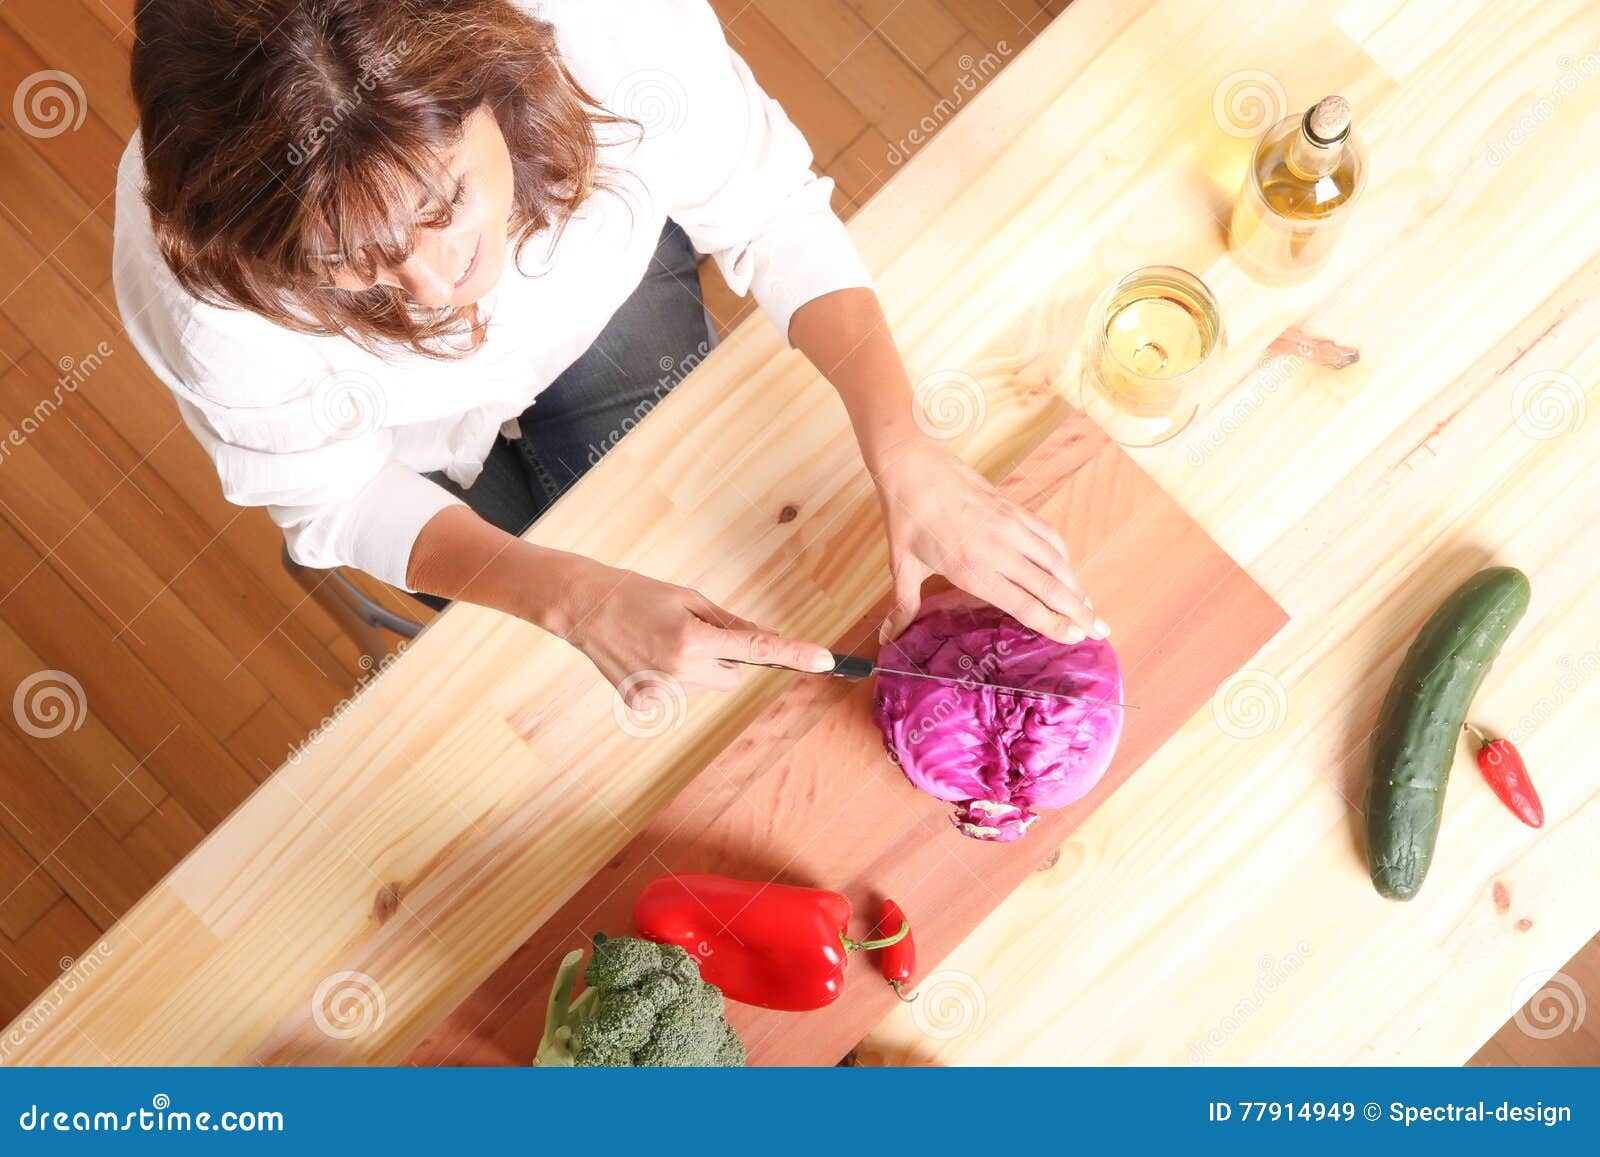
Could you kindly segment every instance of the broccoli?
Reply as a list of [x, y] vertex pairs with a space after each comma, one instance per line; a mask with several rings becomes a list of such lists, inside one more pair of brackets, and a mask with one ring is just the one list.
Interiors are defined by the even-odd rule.
[[683, 948], [634, 938], [609, 939], [596, 933], [594, 951], [584, 974], [586, 989], [575, 1001], [572, 997], [583, 952], [577, 949], [564, 956], [551, 991], [545, 1027], [535, 1062], [539, 1066], [742, 1066], [745, 1062], [744, 1044], [723, 1016], [724, 1000], [719, 988], [701, 979], [696, 963]]

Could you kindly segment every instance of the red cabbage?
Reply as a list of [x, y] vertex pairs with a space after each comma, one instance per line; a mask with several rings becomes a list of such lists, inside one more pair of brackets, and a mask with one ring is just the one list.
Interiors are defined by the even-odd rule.
[[965, 836], [996, 841], [1020, 840], [1041, 810], [1065, 807], [1087, 794], [1103, 776], [1119, 743], [1123, 711], [1115, 707], [1010, 693], [986, 684], [1059, 692], [1109, 701], [1122, 701], [1121, 667], [1109, 642], [1091, 639], [1075, 645], [1061, 644], [1033, 632], [999, 609], [975, 602], [957, 590], [927, 600], [918, 619], [878, 656], [881, 666], [962, 679], [961, 686], [885, 672], [878, 675], [873, 711], [888, 752], [916, 788], [957, 805], [952, 821]]

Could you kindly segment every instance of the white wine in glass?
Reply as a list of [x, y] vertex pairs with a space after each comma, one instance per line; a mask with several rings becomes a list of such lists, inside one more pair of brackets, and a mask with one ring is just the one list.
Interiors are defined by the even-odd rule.
[[1217, 299], [1198, 277], [1174, 266], [1152, 266], [1135, 271], [1108, 288], [1091, 309], [1087, 325], [1081, 406], [1118, 443], [1133, 446], [1156, 445], [1176, 435], [1191, 421], [1198, 406], [1198, 394], [1225, 340]]

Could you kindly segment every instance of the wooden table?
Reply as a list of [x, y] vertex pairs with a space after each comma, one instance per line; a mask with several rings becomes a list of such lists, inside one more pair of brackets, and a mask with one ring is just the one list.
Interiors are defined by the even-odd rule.
[[[1053, 383], [1068, 379], [1083, 302], [1114, 274], [1164, 261], [1198, 271], [1222, 297], [1232, 344], [1221, 390], [1185, 437], [1138, 460], [1293, 616], [1289, 625], [988, 921], [924, 981], [924, 1000], [883, 1024], [859, 1050], [866, 1062], [1461, 1062], [1507, 1018], [1529, 978], [1559, 967], [1600, 925], [1600, 765], [1583, 740], [1600, 703], [1598, 416], [1587, 414], [1600, 364], [1600, 186], [1584, 166], [1600, 117], [1600, 11], [1578, 0], [1523, 6], [1385, 2], [1303, 5], [1078, 0], [852, 221], [916, 376], [958, 370], [983, 382], [990, 416], [959, 445], [991, 470], [1038, 442]], [[601, 865], [788, 683], [764, 674], [731, 701], [691, 700], [683, 726], [644, 746], [611, 725], [612, 698], [581, 659], [522, 624], [464, 607], [450, 612], [109, 934], [94, 967], [0, 1037], [8, 1058], [34, 1063], [399, 1058], [550, 911]], [[761, 323], [744, 327], [533, 532], [537, 539], [691, 585], [785, 631], [827, 638], [851, 624], [885, 588], [879, 527], [839, 407], [806, 364]], [[1368, 728], [1400, 651], [1443, 593], [1488, 560], [1517, 564], [1533, 578], [1534, 606], [1479, 697], [1478, 722], [1516, 735], [1539, 779], [1550, 819], [1538, 834], [1512, 821], [1462, 757], [1428, 888], [1410, 906], [1382, 902], [1367, 885], [1353, 808]], [[1370, 186], [1329, 271], [1294, 292], [1255, 287], [1230, 265], [1221, 229], [1250, 147], [1249, 95], [1287, 112], [1335, 90], [1352, 99], [1371, 162]], [[1258, 366], [1267, 343], [1289, 326], [1360, 348], [1361, 362], [1336, 374], [1299, 361]], [[314, 993], [348, 996], [345, 1020], [313, 1026]]]

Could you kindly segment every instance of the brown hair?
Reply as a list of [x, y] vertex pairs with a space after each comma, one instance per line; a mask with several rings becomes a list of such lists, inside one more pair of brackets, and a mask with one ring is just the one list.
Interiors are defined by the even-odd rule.
[[[452, 192], [439, 179], [442, 155], [460, 138], [465, 120], [485, 103], [492, 109], [511, 153], [514, 181], [512, 225], [518, 249], [536, 232], [565, 222], [596, 185], [596, 124], [612, 121], [568, 73], [557, 51], [553, 27], [504, 0], [139, 0], [131, 81], [140, 112], [148, 204], [159, 249], [180, 284], [198, 299], [248, 310], [300, 332], [342, 334], [373, 350], [392, 342], [439, 358], [464, 353], [483, 340], [475, 308], [424, 310], [391, 286], [350, 292], [327, 285], [327, 264], [313, 250], [331, 248], [349, 270], [370, 281], [378, 264], [397, 265], [409, 255], [417, 227], [438, 227], [450, 221]], [[413, 209], [420, 192], [430, 207], [420, 218]]]

